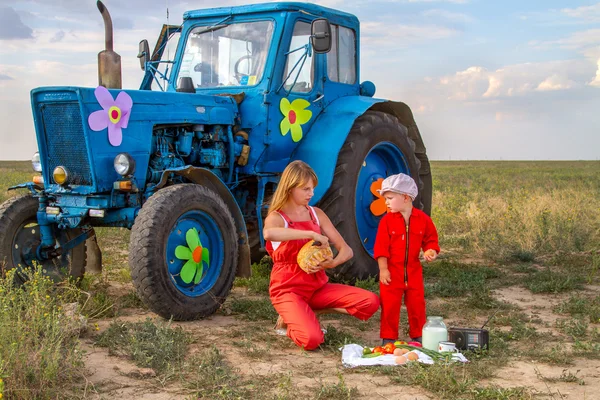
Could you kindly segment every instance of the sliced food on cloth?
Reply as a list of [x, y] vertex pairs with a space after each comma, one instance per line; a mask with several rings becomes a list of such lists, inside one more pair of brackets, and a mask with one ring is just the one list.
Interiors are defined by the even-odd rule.
[[[383, 352], [373, 351], [369, 348], [361, 346], [357, 344], [348, 344], [341, 347], [342, 355], [342, 364], [346, 367], [350, 368], [359, 366], [380, 365], [386, 365], [391, 366], [407, 364], [414, 361], [426, 364], [433, 364], [437, 362], [455, 361], [460, 362], [468, 362], [465, 356], [460, 353], [439, 353], [432, 350], [430, 351], [406, 345], [402, 345], [396, 348], [392, 354], [386, 354]], [[397, 350], [409, 350], [402, 355], [394, 355]]]

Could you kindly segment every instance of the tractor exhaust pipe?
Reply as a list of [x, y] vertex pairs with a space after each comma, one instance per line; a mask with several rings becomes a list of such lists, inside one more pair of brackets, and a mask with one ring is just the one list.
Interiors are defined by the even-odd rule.
[[113, 31], [112, 20], [108, 11], [102, 2], [99, 0], [97, 2], [97, 6], [103, 18], [105, 27], [105, 49], [98, 54], [98, 73], [99, 85], [108, 88], [118, 89], [122, 88], [121, 71], [121, 59], [120, 55], [113, 51]]

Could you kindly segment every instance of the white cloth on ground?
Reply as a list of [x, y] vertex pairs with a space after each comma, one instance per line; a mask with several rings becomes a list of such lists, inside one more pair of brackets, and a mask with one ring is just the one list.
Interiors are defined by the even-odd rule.
[[[345, 367], [350, 368], [361, 366], [381, 365], [394, 366], [398, 365], [395, 361], [396, 356], [388, 354], [370, 358], [363, 358], [363, 347], [357, 344], [348, 344], [341, 347], [342, 355], [342, 363]], [[418, 350], [413, 350], [414, 353], [418, 355], [419, 359], [417, 361], [424, 364], [434, 364], [434, 360], [426, 354]], [[460, 353], [454, 353], [451, 361], [468, 362], [465, 356]]]

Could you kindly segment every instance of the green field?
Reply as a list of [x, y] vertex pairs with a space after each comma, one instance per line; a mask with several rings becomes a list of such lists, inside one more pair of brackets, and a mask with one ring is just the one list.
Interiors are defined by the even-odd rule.
[[[491, 350], [469, 355], [470, 364], [348, 369], [341, 367], [339, 347], [347, 342], [374, 346], [378, 340], [379, 313], [366, 324], [343, 316], [325, 316], [321, 322], [329, 328], [322, 350], [303, 353], [288, 340], [271, 333], [276, 315], [268, 299], [268, 261], [253, 266], [253, 278], [236, 280], [232, 295], [214, 317], [207, 320], [171, 325], [146, 310], [133, 291], [127, 263], [129, 232], [124, 229], [98, 229], [98, 235], [104, 258], [102, 275], [86, 277], [79, 288], [69, 284], [54, 288], [37, 275], [24, 291], [3, 280], [0, 292], [0, 375], [6, 399], [135, 397], [155, 393], [184, 398], [230, 399], [349, 399], [394, 398], [406, 390], [407, 398], [492, 399], [568, 398], [594, 398], [600, 390], [597, 373], [600, 368], [600, 162], [433, 162], [433, 219], [439, 229], [442, 252], [438, 261], [424, 267], [428, 315], [442, 315], [450, 326], [479, 326], [496, 311], [490, 323]], [[18, 192], [6, 192], [8, 186], [30, 180], [33, 173], [29, 162], [0, 162], [0, 203]], [[78, 302], [81, 312], [88, 320], [87, 328], [75, 334], [63, 328], [65, 304]], [[103, 379], [94, 374], [94, 356], [109, 357], [101, 365], [107, 371]], [[361, 281], [356, 284], [378, 292], [375, 281]], [[403, 329], [407, 328], [403, 311]]]

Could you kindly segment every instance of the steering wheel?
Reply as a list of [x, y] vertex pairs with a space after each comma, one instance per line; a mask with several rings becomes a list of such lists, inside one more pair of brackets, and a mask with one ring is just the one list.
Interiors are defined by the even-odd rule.
[[237, 81], [241, 84], [242, 77], [249, 76], [249, 75], [245, 73], [240, 72], [239, 70], [240, 64], [244, 61], [248, 60], [248, 62], [252, 59], [252, 55], [244, 55], [237, 60], [234, 66], [234, 75]]

